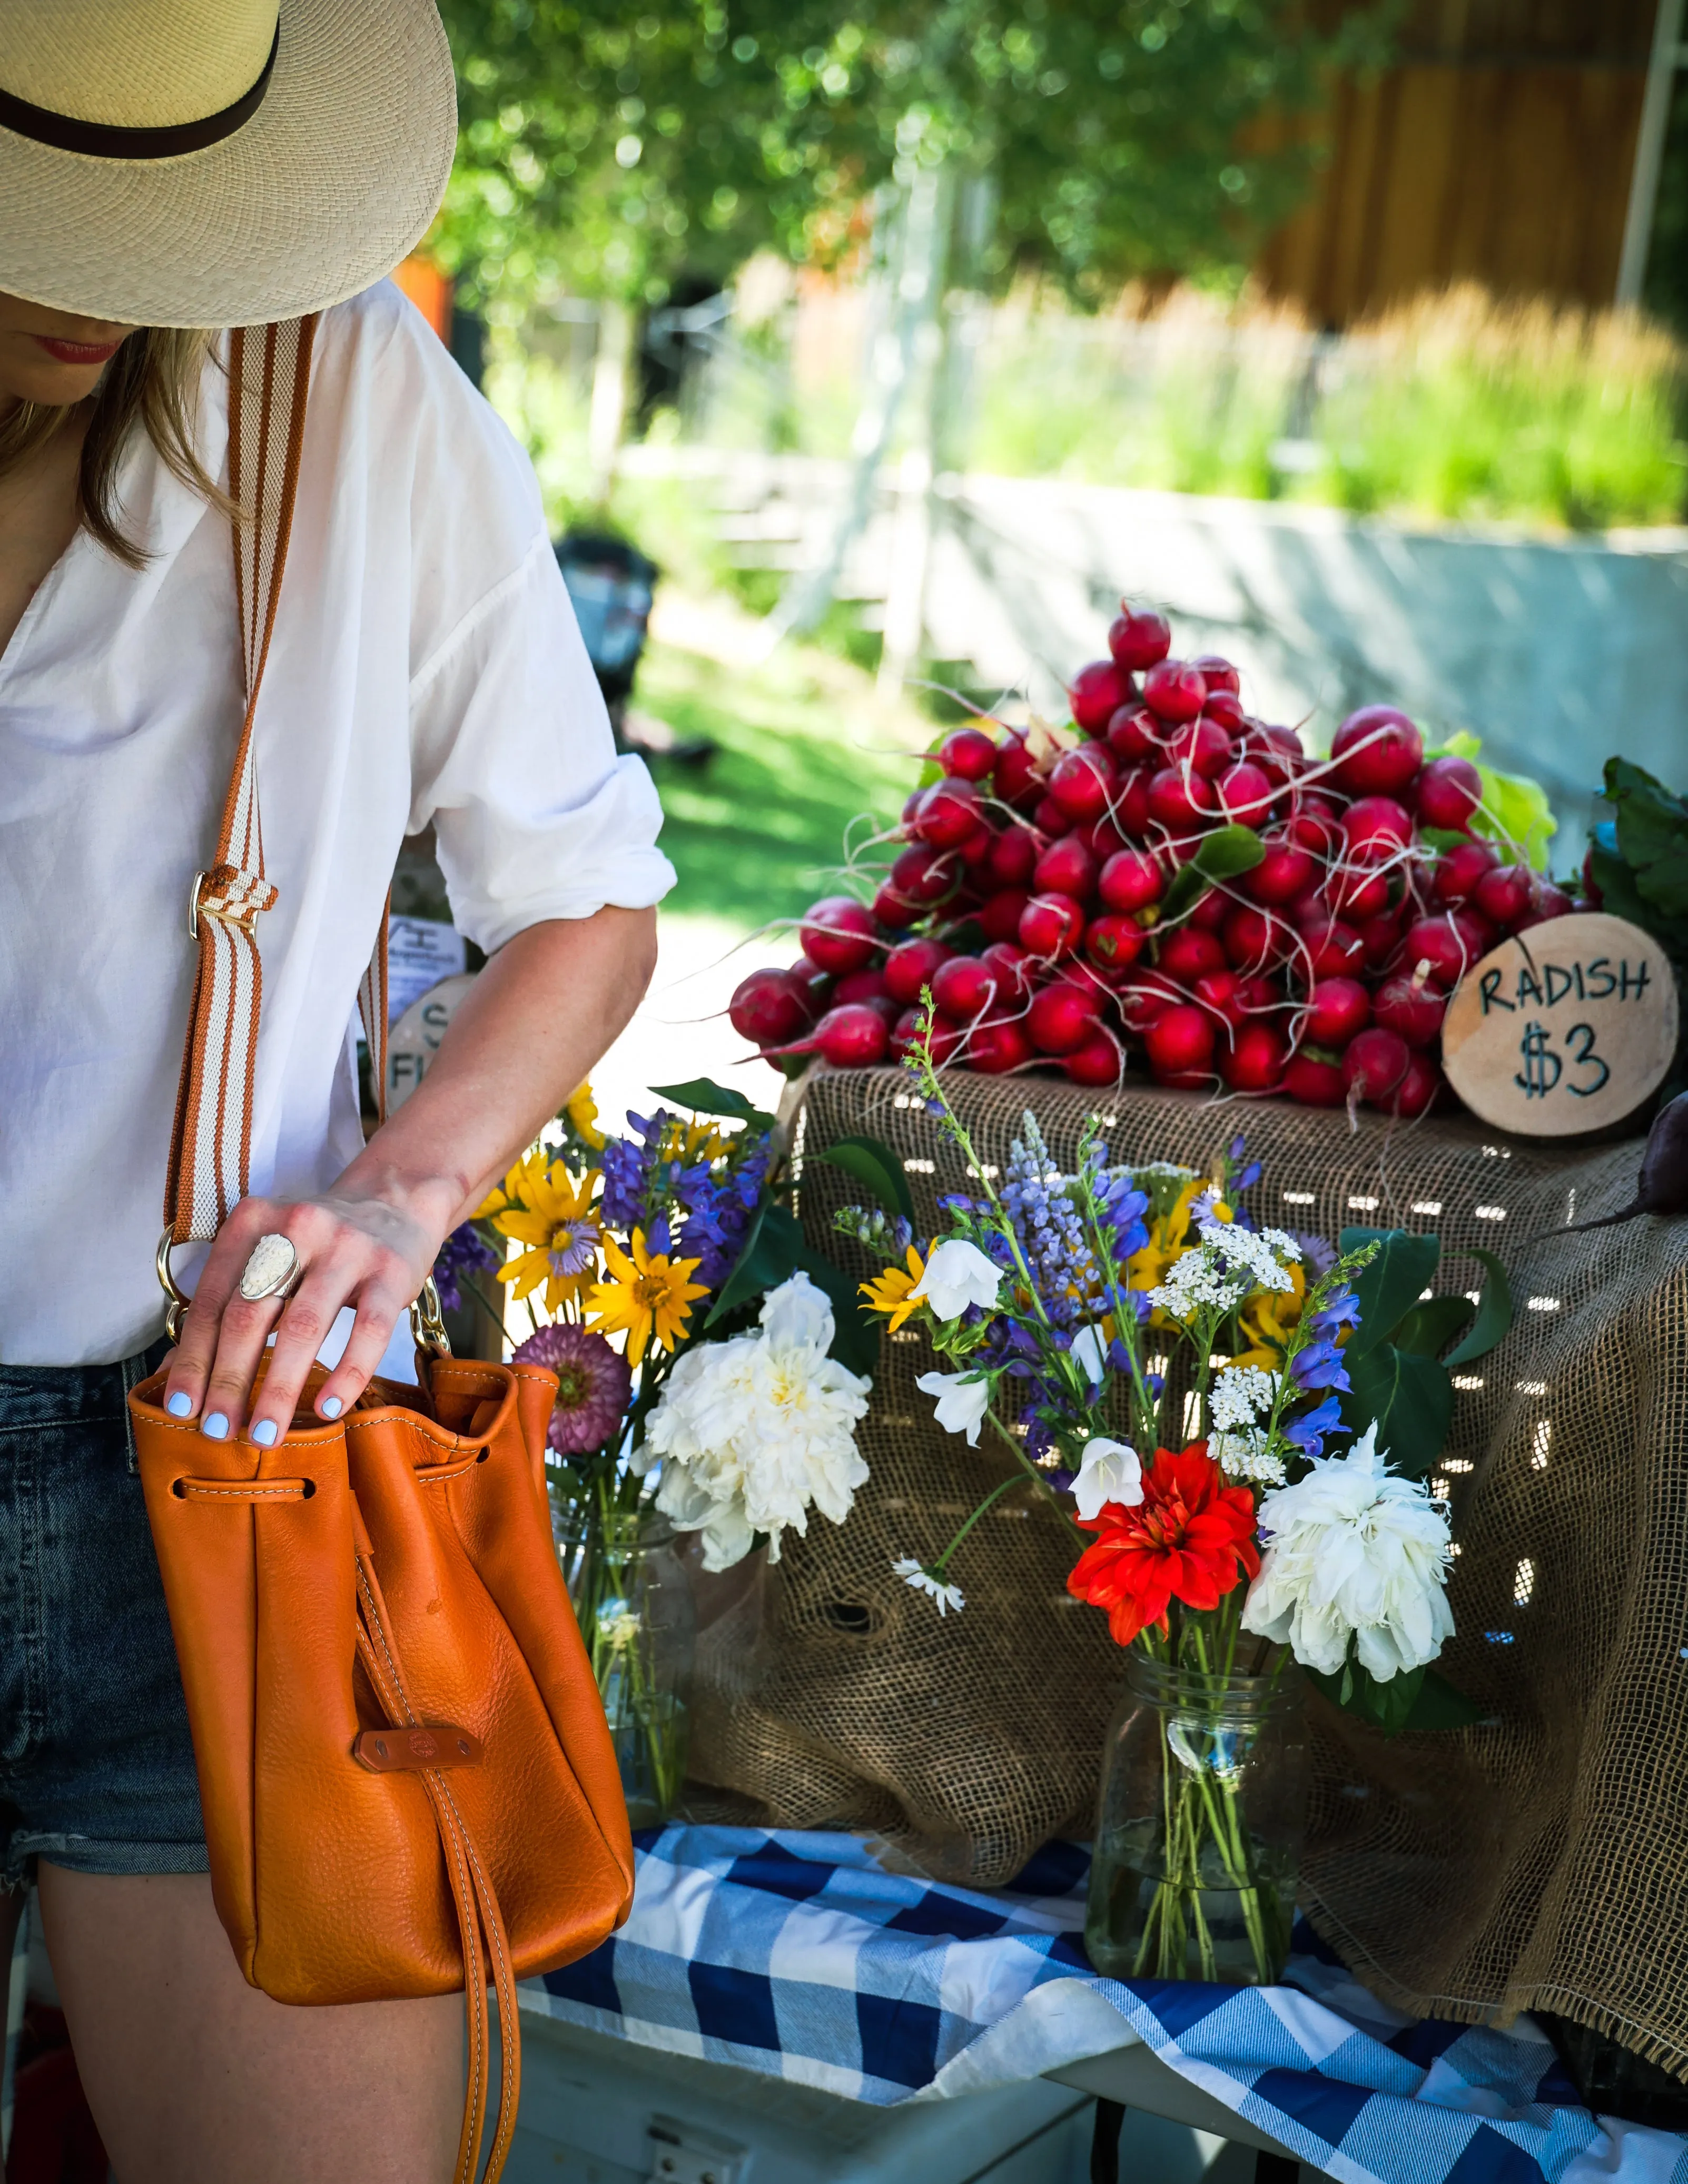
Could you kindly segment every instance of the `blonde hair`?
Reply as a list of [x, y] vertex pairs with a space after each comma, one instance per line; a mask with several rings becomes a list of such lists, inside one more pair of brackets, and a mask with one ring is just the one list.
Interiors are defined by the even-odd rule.
[[[148, 559], [145, 549], [125, 531], [115, 476], [125, 448], [136, 424], [145, 431], [163, 463], [179, 481], [221, 509], [229, 504], [198, 459], [194, 443], [200, 382], [214, 333], [197, 329], [140, 328], [127, 337], [112, 359], [96, 392], [80, 460], [78, 495], [81, 520], [96, 539], [122, 562], [138, 569]], [[0, 476], [19, 465], [63, 428], [74, 411], [64, 407], [20, 401], [0, 422]]]

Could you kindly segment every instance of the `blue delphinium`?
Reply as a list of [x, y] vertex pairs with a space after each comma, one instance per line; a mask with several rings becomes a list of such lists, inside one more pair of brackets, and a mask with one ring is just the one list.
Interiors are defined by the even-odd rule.
[[450, 1233], [441, 1245], [432, 1272], [441, 1304], [444, 1310], [454, 1312], [462, 1308], [461, 1281], [467, 1276], [493, 1272], [499, 1263], [499, 1256], [481, 1237], [472, 1223], [465, 1223]]
[[1325, 1438], [1345, 1430], [1340, 1405], [1334, 1394], [1312, 1409], [1286, 1419], [1281, 1427], [1286, 1439], [1310, 1459], [1322, 1456]]

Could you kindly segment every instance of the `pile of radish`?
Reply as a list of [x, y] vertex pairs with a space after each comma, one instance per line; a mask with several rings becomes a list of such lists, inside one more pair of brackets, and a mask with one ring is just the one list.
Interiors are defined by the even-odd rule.
[[1084, 1086], [1112, 1085], [1135, 1053], [1161, 1084], [1287, 1095], [1308, 1106], [1368, 1105], [1410, 1117], [1427, 1112], [1444, 1089], [1436, 1050], [1447, 999], [1466, 970], [1505, 936], [1574, 908], [1567, 894], [1533, 872], [1516, 849], [1479, 834], [1482, 779], [1466, 759], [1424, 756], [1419, 730], [1394, 708], [1368, 705], [1342, 722], [1327, 761], [1308, 757], [1295, 731], [1265, 724], [1243, 710], [1237, 670], [1220, 657], [1174, 660], [1165, 617], [1126, 602], [1109, 632], [1110, 658], [1083, 667], [1070, 686], [1070, 730], [957, 728], [935, 753], [941, 776], [911, 795], [871, 903], [838, 894], [814, 904], [801, 923], [802, 956], [791, 968], [756, 970], [735, 991], [730, 1021], [776, 1064], [816, 1053], [833, 1067], [870, 1066], [900, 1055], [916, 1035], [922, 994], [931, 990], [935, 1058], [994, 1074], [1050, 1063]]

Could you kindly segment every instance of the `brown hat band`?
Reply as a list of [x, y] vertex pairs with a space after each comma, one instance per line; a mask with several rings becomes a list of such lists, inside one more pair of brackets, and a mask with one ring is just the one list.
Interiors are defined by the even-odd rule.
[[262, 103], [271, 79], [279, 47], [280, 22], [267, 58], [255, 82], [235, 101], [212, 115], [179, 124], [147, 127], [133, 127], [89, 122], [32, 104], [0, 88], [0, 127], [50, 147], [94, 158], [136, 161], [169, 158], [203, 150], [231, 136], [249, 120]]

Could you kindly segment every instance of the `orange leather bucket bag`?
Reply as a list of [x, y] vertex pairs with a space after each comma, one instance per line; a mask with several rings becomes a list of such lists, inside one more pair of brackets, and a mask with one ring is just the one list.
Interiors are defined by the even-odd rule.
[[[304, 1406], [276, 1446], [210, 1440], [163, 1409], [163, 1373], [129, 1396], [140, 1469], [187, 1700], [217, 1908], [247, 1981], [283, 2003], [315, 2005], [465, 1992], [470, 2080], [455, 2178], [471, 2184], [480, 2160], [490, 2088], [487, 1983], [499, 2000], [503, 2067], [487, 2184], [504, 2167], [520, 2091], [515, 1981], [567, 1962], [596, 1947], [627, 1914], [633, 1859], [617, 1764], [554, 1547], [542, 1457], [556, 1380], [542, 1368], [450, 1358], [429, 1284], [417, 1314], [419, 1384], [374, 1380], [344, 1418], [326, 1424]], [[201, 972], [184, 1067], [160, 1265], [175, 1337], [186, 1301], [170, 1277], [170, 1244], [210, 1236], [245, 1190], [259, 982], [253, 917], [276, 897], [264, 874], [251, 749], [253, 710], [275, 614], [303, 432], [312, 321], [237, 333], [231, 359], [231, 492], [246, 515], [236, 534], [248, 705], [216, 866], [194, 881]], [[361, 997], [379, 1083], [385, 1072], [384, 945]]]

